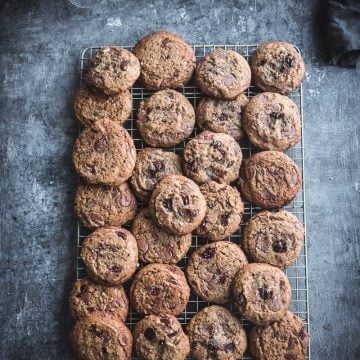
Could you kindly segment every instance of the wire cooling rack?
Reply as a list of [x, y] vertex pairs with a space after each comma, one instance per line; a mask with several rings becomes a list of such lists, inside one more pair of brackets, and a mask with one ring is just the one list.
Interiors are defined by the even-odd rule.
[[[307, 241], [305, 235], [305, 242], [300, 255], [294, 264], [285, 271], [292, 287], [292, 299], [290, 310], [299, 316], [304, 322], [309, 333], [309, 317], [307, 269]], [[302, 174], [302, 185], [295, 199], [285, 209], [294, 214], [304, 226], [306, 234], [305, 209], [304, 159], [304, 139], [302, 126], [302, 134], [300, 142], [286, 152], [297, 164]], [[141, 100], [148, 98], [153, 92], [146, 89], [138, 82], [132, 87], [133, 108], [131, 116], [124, 126], [130, 133], [138, 150], [146, 147], [135, 125], [135, 115]], [[193, 45], [197, 61], [217, 48], [236, 51], [248, 60], [258, 45]], [[184, 312], [178, 318], [181, 324], [187, 325], [192, 317], [203, 308], [211, 304], [199, 298], [192, 292], [189, 302]], [[81, 244], [90, 231], [78, 223], [77, 234], [77, 279], [85, 275], [82, 262], [80, 258]], [[202, 97], [202, 95], [193, 78], [186, 86], [178, 90], [185, 95], [195, 108]], [[244, 226], [251, 216], [262, 209], [252, 206], [249, 202], [245, 202], [245, 209], [240, 230], [227, 239], [241, 245], [241, 233]], [[84, 80], [85, 72], [88, 62], [101, 46], [94, 46], [84, 50], [81, 55], [81, 84]], [[207, 239], [192, 234], [192, 246], [187, 254], [178, 265], [183, 269], [185, 268], [188, 258], [195, 249], [207, 243]], [[303, 123], [303, 105], [302, 86], [291, 94], [290, 98], [298, 105]], [[260, 150], [251, 146], [245, 138], [240, 144], [244, 160]], [[130, 309], [126, 322], [130, 330], [141, 317]], [[228, 308], [238, 316], [247, 331], [252, 326], [229, 304]], [[183, 142], [167, 150], [181, 154], [186, 142]], [[252, 85], [246, 92], [249, 99], [261, 91]], [[252, 358], [247, 352], [242, 359], [247, 360]], [[199, 131], [196, 127], [190, 138], [194, 137]], [[306, 359], [310, 359], [310, 346]], [[128, 46], [122, 46], [126, 49], [133, 50]], [[145, 205], [139, 203], [139, 209]]]

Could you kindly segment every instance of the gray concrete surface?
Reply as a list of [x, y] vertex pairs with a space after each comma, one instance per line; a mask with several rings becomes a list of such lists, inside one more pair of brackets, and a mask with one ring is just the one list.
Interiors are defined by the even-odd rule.
[[254, 43], [277, 39], [293, 42], [303, 48], [307, 69], [305, 88], [306, 188], [309, 249], [309, 273], [312, 350], [312, 359], [360, 359], [360, 328], [359, 207], [360, 189], [359, 154], [360, 73], [354, 70], [326, 66], [321, 58], [322, 44], [314, 18], [322, 3], [313, 0], [191, 1], [126, 1], [104, 0], [101, 6], [91, 9], [78, 9], [66, 1], [30, 0], [24, 1], [13, 0], [5, 2], [0, 13], [0, 106], [1, 206], [0, 281], [0, 359], [70, 359], [67, 334], [71, 324], [67, 307], [67, 298], [75, 273], [75, 221], [72, 215], [72, 202], [76, 180], [71, 167], [71, 148], [77, 133], [71, 105], [73, 93], [78, 84], [80, 51], [89, 45], [110, 44], [133, 44], [141, 37], [151, 31], [165, 29], [176, 32], [192, 43]]

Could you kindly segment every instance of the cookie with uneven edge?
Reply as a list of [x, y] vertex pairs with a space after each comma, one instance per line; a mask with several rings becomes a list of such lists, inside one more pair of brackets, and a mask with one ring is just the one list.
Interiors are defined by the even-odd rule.
[[185, 41], [178, 36], [169, 32], [162, 31], [149, 34], [140, 40], [136, 45], [133, 51], [140, 61], [141, 69], [140, 80], [147, 89], [158, 90], [168, 88], [179, 88], [184, 86], [191, 78], [195, 68], [196, 60], [194, 51]]
[[291, 287], [289, 281], [284, 273], [279, 269], [268, 264], [256, 263], [252, 263], [242, 267], [234, 278], [232, 286], [233, 294], [233, 300], [235, 305], [241, 314], [249, 321], [256, 325], [266, 325], [278, 321], [285, 316], [291, 301]]
[[73, 286], [70, 296], [69, 302], [72, 315], [76, 318], [79, 318], [93, 312], [99, 311], [109, 313], [119, 318], [120, 320], [125, 321], [128, 313], [128, 300], [126, 294], [122, 285], [112, 286], [107, 286], [95, 283], [86, 278], [84, 278], [76, 281]]
[[173, 234], [181, 235], [188, 234], [198, 227], [205, 217], [206, 211], [206, 201], [198, 186], [192, 180], [180, 175], [169, 175], [161, 180], [156, 186], [150, 199], [149, 208], [151, 214], [158, 226]]
[[243, 196], [251, 203], [264, 209], [278, 209], [290, 203], [296, 196], [301, 184], [301, 176], [300, 171], [296, 163], [285, 154], [277, 151], [263, 151], [251, 156], [241, 167], [239, 181], [240, 189]]
[[249, 343], [250, 350], [255, 359], [260, 360], [285, 360], [289, 359], [298, 360], [303, 360], [306, 358], [309, 338], [302, 320], [297, 316], [289, 311], [288, 311], [284, 317], [279, 321], [266, 326], [254, 326], [250, 332]]
[[230, 135], [219, 133], [204, 131], [190, 140], [186, 145], [183, 152], [183, 161], [184, 173], [190, 178], [200, 185], [213, 180], [220, 183], [230, 183], [238, 178], [242, 159], [242, 153], [239, 145]]
[[220, 306], [213, 305], [203, 309], [192, 318], [188, 326], [187, 331], [189, 337], [192, 357], [196, 360], [216, 360], [220, 359], [233, 360], [237, 360], [241, 358], [247, 347], [247, 340], [245, 331], [242, 326], [240, 321], [228, 310]]
[[266, 92], [258, 94], [250, 100], [245, 109], [243, 120], [243, 127], [251, 143], [256, 147], [267, 150], [275, 150], [280, 151], [285, 150], [293, 146], [299, 142], [301, 135], [301, 120], [299, 111], [297, 105], [288, 97], [275, 93]]
[[90, 61], [86, 74], [86, 82], [92, 87], [94, 87], [105, 94], [113, 96], [131, 88], [140, 75], [140, 64], [136, 56], [129, 51], [119, 47], [107, 47], [98, 50], [95, 56]]
[[143, 315], [163, 315], [165, 314], [177, 316], [184, 310], [188, 302], [190, 294], [190, 289], [188, 285], [184, 274], [178, 266], [166, 264], [149, 264], [140, 270], [135, 276], [130, 289], [130, 302], [135, 311]]
[[197, 234], [206, 238], [212, 241], [219, 241], [233, 234], [239, 229], [242, 216], [244, 212], [244, 205], [241, 199], [239, 192], [232, 186], [211, 181], [200, 186], [200, 190], [204, 196], [206, 201], [207, 207], [205, 218], [196, 230], [195, 230]]
[[243, 232], [243, 240], [242, 244], [245, 252], [252, 261], [260, 263], [267, 263], [282, 269], [287, 267], [294, 263], [300, 254], [304, 239], [304, 228], [296, 216], [284, 210], [277, 212], [263, 211], [253, 216], [246, 225]]
[[126, 182], [118, 186], [91, 185], [79, 184], [78, 187], [75, 198], [74, 209], [76, 215], [84, 226], [91, 229], [106, 226], [121, 226], [134, 218], [136, 214], [136, 199]]
[[115, 122], [110, 120], [99, 120], [93, 124], [92, 128], [85, 128], [80, 134], [75, 143], [72, 156], [74, 167], [79, 176], [87, 182], [91, 184], [120, 185], [130, 178], [135, 165], [136, 157], [136, 149], [133, 141], [130, 135], [122, 126]]
[[195, 123], [195, 110], [185, 96], [174, 90], [167, 89], [155, 93], [147, 99], [141, 102], [138, 112], [136, 122], [137, 127], [144, 141], [149, 145], [153, 147], [171, 147], [181, 142], [190, 136], [193, 130]]
[[249, 101], [245, 94], [241, 94], [232, 100], [225, 100], [207, 97], [202, 99], [199, 104], [196, 111], [197, 124], [201, 130], [208, 130], [217, 133], [225, 133], [232, 136], [235, 140], [239, 141], [243, 138], [244, 134], [242, 123], [243, 121], [243, 115], [245, 106]]
[[288, 96], [292, 91], [300, 86], [304, 78], [305, 72], [305, 67], [304, 62], [300, 54], [293, 45], [285, 42], [272, 42], [261, 45], [257, 48], [251, 58], [250, 62], [253, 78], [256, 85], [257, 86], [264, 91], [277, 92]]
[[185, 360], [190, 351], [189, 339], [185, 334], [180, 323], [174, 316], [168, 315], [158, 316], [150, 315], [145, 317], [136, 324], [133, 331], [134, 345], [135, 351], [141, 360]]
[[87, 236], [82, 245], [80, 256], [84, 263], [87, 272], [90, 278], [97, 282], [112, 285], [119, 285], [129, 280], [136, 270], [138, 261], [138, 250], [136, 241], [133, 235], [126, 229], [118, 227], [104, 227], [96, 230], [88, 236]]
[[227, 241], [218, 241], [218, 242], [207, 244], [194, 251], [190, 257], [187, 264], [186, 272], [189, 283], [194, 292], [205, 301], [221, 304], [225, 304], [230, 300], [231, 292], [231, 284], [236, 274], [242, 267], [248, 263], [245, 255], [241, 249], [237, 244]]
[[251, 72], [250, 67], [246, 59], [236, 52], [219, 48], [207, 55], [197, 64], [196, 71], [196, 82], [202, 92], [209, 96], [226, 99], [234, 99], [249, 87], [251, 82]]

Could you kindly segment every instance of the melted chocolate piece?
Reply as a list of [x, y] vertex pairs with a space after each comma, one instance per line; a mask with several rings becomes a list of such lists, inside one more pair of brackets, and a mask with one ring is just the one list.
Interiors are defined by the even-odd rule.
[[164, 199], [162, 203], [164, 208], [168, 211], [171, 211], [172, 209], [172, 199], [170, 198], [166, 199]]
[[267, 300], [272, 299], [273, 295], [273, 291], [266, 289], [268, 288], [262, 287], [260, 288], [259, 289], [259, 293], [260, 297], [264, 300]]
[[120, 68], [122, 71], [126, 70], [127, 66], [131, 63], [130, 62], [129, 60], [123, 60], [120, 64]]
[[155, 339], [156, 338], [156, 334], [154, 330], [151, 328], [147, 328], [144, 333], [144, 337], [148, 340], [151, 341]]
[[209, 247], [211, 248], [207, 248], [201, 255], [204, 259], [211, 259], [214, 255], [216, 250], [217, 249]]

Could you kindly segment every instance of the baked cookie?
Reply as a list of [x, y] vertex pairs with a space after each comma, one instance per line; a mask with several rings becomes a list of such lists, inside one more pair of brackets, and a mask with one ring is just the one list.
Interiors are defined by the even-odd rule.
[[138, 260], [138, 250], [136, 241], [132, 234], [127, 230], [119, 227], [104, 227], [96, 230], [85, 239], [83, 243], [80, 256], [84, 263], [87, 273], [94, 281], [106, 284], [117, 285], [126, 282], [136, 271]]
[[106, 94], [112, 96], [131, 88], [140, 75], [140, 64], [138, 58], [130, 52], [119, 47], [107, 47], [99, 50], [94, 57], [90, 61], [86, 75], [86, 82], [92, 87], [94, 87]]
[[266, 326], [257, 326], [253, 327], [250, 333], [249, 342], [250, 350], [255, 359], [260, 360], [286, 360], [290, 359], [297, 360], [304, 360], [306, 356], [309, 338], [302, 320], [294, 314], [288, 311], [284, 317], [279, 321]]
[[192, 180], [180, 175], [169, 175], [161, 180], [156, 186], [150, 199], [149, 208], [151, 214], [158, 226], [171, 233], [181, 235], [188, 234], [198, 227], [205, 217], [206, 209], [206, 201], [199, 188]]
[[69, 300], [71, 312], [75, 318], [79, 318], [93, 312], [100, 311], [108, 313], [118, 317], [120, 320], [125, 321], [128, 313], [128, 300], [122, 285], [114, 286], [106, 286], [94, 283], [87, 278], [83, 278], [76, 281], [72, 289]]
[[140, 270], [135, 276], [130, 289], [130, 302], [135, 311], [143, 315], [162, 315], [166, 314], [175, 316], [180, 314], [184, 309], [188, 302], [190, 294], [190, 289], [187, 283], [184, 273], [176, 265], [160, 264], [149, 264]]
[[80, 134], [75, 143], [72, 156], [73, 161], [76, 172], [87, 182], [93, 184], [119, 185], [130, 178], [135, 165], [136, 157], [136, 149], [133, 141], [130, 135], [122, 126], [115, 122], [110, 120], [99, 120], [93, 124], [91, 128], [84, 129]]
[[136, 122], [137, 127], [144, 141], [149, 145], [153, 147], [171, 147], [181, 142], [185, 139], [190, 136], [193, 130], [195, 122], [195, 110], [185, 96], [174, 90], [167, 89], [155, 93], [147, 99], [141, 102], [138, 112]]
[[241, 191], [245, 198], [255, 205], [259, 206], [264, 209], [278, 209], [290, 203], [295, 197], [301, 184], [301, 175], [298, 167], [295, 162], [282, 152], [274, 151], [264, 151], [256, 154], [247, 159], [241, 168], [239, 182]]
[[187, 329], [190, 342], [191, 354], [195, 360], [216, 360], [220, 359], [233, 360], [237, 360], [241, 358], [245, 351], [247, 346], [247, 340], [245, 331], [242, 326], [240, 321], [228, 310], [220, 306], [213, 305], [203, 309], [191, 319]]
[[218, 242], [207, 244], [194, 251], [190, 257], [187, 264], [186, 272], [189, 283], [194, 292], [205, 301], [221, 304], [227, 303], [230, 298], [232, 281], [239, 269], [248, 263], [245, 255], [239, 246], [234, 243], [226, 241], [218, 241]]
[[104, 359], [121, 360], [130, 360], [132, 349], [132, 336], [130, 331], [121, 320], [114, 316], [104, 312], [94, 312], [79, 319], [75, 324], [71, 332], [70, 338], [73, 349], [79, 359], [84, 360]]
[[146, 89], [158, 90], [168, 88], [179, 88], [184, 86], [191, 78], [195, 68], [196, 60], [194, 51], [187, 43], [178, 36], [169, 32], [161, 31], [149, 34], [140, 40], [136, 45], [133, 51], [140, 61], [141, 69], [140, 80]]
[[233, 299], [235, 305], [243, 316], [255, 325], [266, 325], [279, 320], [286, 314], [291, 301], [291, 287], [289, 281], [284, 273], [277, 268], [266, 264], [256, 263], [252, 263], [241, 267], [234, 279], [232, 287], [233, 291]]
[[74, 210], [76, 215], [84, 226], [88, 228], [96, 228], [104, 226], [121, 226], [134, 218], [136, 214], [136, 199], [126, 182], [118, 186], [91, 185], [81, 184], [78, 186], [75, 198]]
[[210, 96], [226, 99], [234, 99], [250, 86], [251, 80], [251, 72], [249, 64], [241, 55], [234, 51], [219, 48], [207, 55], [197, 64], [196, 71], [196, 82], [202, 92]]
[[238, 178], [242, 157], [242, 153], [239, 144], [230, 135], [219, 133], [213, 133], [208, 131], [204, 131], [189, 141], [186, 145], [183, 152], [184, 166], [184, 173], [200, 185], [213, 180], [222, 183], [230, 183]]
[[298, 88], [304, 79], [305, 71], [305, 67], [304, 62], [300, 54], [293, 45], [285, 42], [271, 42], [262, 45], [256, 49], [251, 58], [250, 64], [254, 81], [257, 86], [264, 91], [268, 91], [277, 92], [286, 95], [290, 94], [294, 89]]
[[135, 351], [141, 360], [185, 360], [190, 351], [189, 339], [188, 338], [183, 331], [180, 323], [174, 316], [168, 315], [158, 316], [150, 315], [145, 317], [136, 324], [133, 331], [134, 345]]
[[213, 98], [203, 98], [198, 105], [196, 112], [197, 124], [201, 130], [208, 130], [217, 133], [225, 133], [232, 136], [235, 140], [239, 141], [243, 138], [244, 134], [242, 126], [244, 107], [249, 101], [245, 94], [241, 94], [232, 100], [225, 100]]
[[245, 109], [243, 120], [243, 127], [251, 143], [256, 147], [267, 150], [276, 150], [280, 151], [285, 150], [293, 146], [299, 142], [301, 135], [301, 120], [297, 105], [288, 97], [275, 93], [265, 92], [257, 95], [251, 99]]
[[244, 212], [244, 205], [237, 190], [231, 186], [226, 184], [221, 184], [211, 181], [200, 186], [200, 190], [204, 196], [207, 204], [207, 209], [205, 217], [200, 226], [196, 229], [196, 233], [201, 236], [205, 237], [212, 241], [216, 241], [221, 240], [233, 234], [239, 229], [242, 216]]
[[132, 225], [132, 232], [138, 244], [139, 256], [140, 260], [146, 263], [176, 263], [181, 260], [190, 248], [192, 239], [191, 234], [179, 235], [170, 234], [157, 226], [152, 218], [149, 209], [143, 209], [136, 217]]
[[304, 227], [294, 215], [284, 210], [277, 212], [263, 211], [253, 216], [247, 223], [243, 232], [243, 247], [245, 252], [252, 261], [260, 263], [267, 263], [282, 269], [286, 268], [295, 262], [301, 251], [304, 240]]
[[131, 179], [132, 189], [139, 200], [144, 201], [148, 201], [157, 183], [167, 175], [176, 174], [182, 175], [181, 160], [179, 156], [171, 152], [167, 152], [160, 149], [146, 148], [138, 152], [134, 170]]

